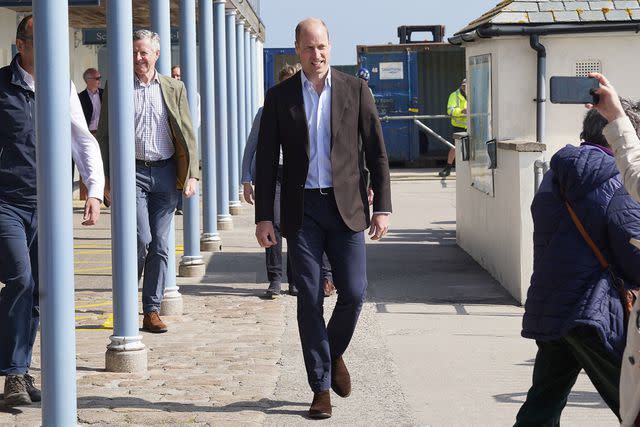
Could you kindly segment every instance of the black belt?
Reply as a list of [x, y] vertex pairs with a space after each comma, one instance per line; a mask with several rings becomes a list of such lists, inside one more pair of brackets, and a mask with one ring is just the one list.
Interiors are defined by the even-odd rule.
[[333, 192], [333, 187], [327, 187], [323, 188], [305, 188], [305, 192], [317, 193], [323, 195], [327, 195]]
[[138, 166], [151, 167], [149, 168], [158, 167], [163, 167], [172, 159], [168, 158], [170, 159], [165, 159], [156, 161], [152, 161], [142, 160], [136, 159], [136, 165]]

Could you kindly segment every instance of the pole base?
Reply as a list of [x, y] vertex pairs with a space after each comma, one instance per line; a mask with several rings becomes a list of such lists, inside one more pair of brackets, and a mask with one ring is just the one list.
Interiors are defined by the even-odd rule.
[[180, 263], [179, 268], [179, 277], [201, 277], [205, 275], [205, 267], [204, 263], [200, 264], [184, 264]]
[[227, 230], [225, 231], [233, 230], [233, 222], [231, 218], [225, 219], [227, 218], [223, 219], [218, 219], [217, 222], [217, 229], [220, 230]]
[[200, 248], [201, 252], [218, 252], [222, 251], [222, 245], [221, 240], [213, 241], [215, 240], [201, 240], [200, 244]]
[[165, 294], [161, 303], [160, 311], [160, 315], [165, 316], [181, 316], [183, 313], [183, 299], [181, 294], [177, 290], [169, 294]]
[[238, 216], [242, 214], [242, 207], [239, 203], [238, 205], [235, 205], [229, 206], [230, 214], [233, 216]]
[[105, 356], [105, 369], [110, 372], [133, 373], [147, 372], [147, 349], [145, 348], [136, 350], [120, 351], [109, 349], [107, 349]]

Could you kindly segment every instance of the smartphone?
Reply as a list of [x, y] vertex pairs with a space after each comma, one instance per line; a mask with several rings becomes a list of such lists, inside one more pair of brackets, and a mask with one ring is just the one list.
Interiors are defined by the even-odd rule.
[[631, 238], [629, 242], [631, 244], [637, 248], [640, 249], [640, 240], [633, 238]]
[[567, 104], [585, 104], [587, 103], [598, 104], [598, 96], [593, 92], [600, 87], [597, 79], [588, 77], [552, 76], [550, 80], [550, 98], [552, 103]]

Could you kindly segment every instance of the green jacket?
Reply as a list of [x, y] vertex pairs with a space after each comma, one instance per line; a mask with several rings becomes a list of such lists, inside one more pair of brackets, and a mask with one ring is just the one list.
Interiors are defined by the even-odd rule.
[[[185, 86], [182, 82], [158, 73], [161, 90], [166, 107], [175, 150], [174, 158], [176, 162], [176, 189], [182, 189], [189, 178], [200, 179], [199, 165], [195, 133], [194, 133]], [[108, 95], [108, 90], [105, 86], [97, 136], [102, 154], [106, 177], [109, 177], [109, 167], [110, 163], [109, 152]]]
[[447, 113], [451, 118], [451, 124], [455, 127], [467, 129], [467, 114], [462, 112], [467, 109], [467, 101], [465, 97], [461, 92], [459, 89], [450, 94], [448, 100], [447, 109]]

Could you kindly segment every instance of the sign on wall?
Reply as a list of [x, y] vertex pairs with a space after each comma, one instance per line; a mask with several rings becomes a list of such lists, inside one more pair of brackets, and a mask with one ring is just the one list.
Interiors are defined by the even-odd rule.
[[402, 80], [404, 77], [403, 62], [379, 62], [379, 79], [382, 80], [395, 80], [393, 79]]
[[[0, 7], [12, 7], [23, 6], [28, 7], [32, 6], [32, 0], [0, 0]], [[68, 0], [68, 6], [100, 6], [100, 0]]]
[[[87, 28], [82, 30], [82, 40], [84, 45], [103, 45], [107, 43], [107, 32], [106, 28]], [[171, 44], [179, 44], [179, 34], [177, 28], [171, 28]]]

